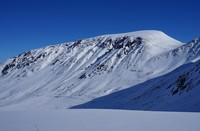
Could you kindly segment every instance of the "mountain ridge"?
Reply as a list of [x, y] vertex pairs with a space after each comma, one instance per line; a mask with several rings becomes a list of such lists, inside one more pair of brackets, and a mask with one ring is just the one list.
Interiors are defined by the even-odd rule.
[[199, 96], [198, 94], [200, 91], [200, 77], [199, 79], [200, 71], [200, 60], [196, 61], [198, 62], [190, 63], [186, 64], [179, 67], [173, 71], [169, 73], [159, 77], [154, 78], [132, 87], [100, 97], [86, 103], [76, 106], [70, 108], [75, 109], [116, 109], [137, 110], [163, 111], [179, 111], [186, 112], [184, 111], [193, 112], [199, 112], [200, 108], [200, 101], [198, 100]]
[[[95, 37], [57, 45], [28, 51], [8, 60], [0, 66], [1, 75], [0, 78], [0, 84], [3, 85], [0, 89], [0, 107], [12, 109], [13, 108], [21, 108], [28, 106], [31, 108], [51, 108], [55, 109], [60, 108], [69, 108], [73, 106], [85, 103], [94, 99], [100, 97], [140, 84], [154, 78], [159, 77], [171, 72], [182, 65], [192, 62], [199, 59], [199, 39], [194, 40], [189, 43], [183, 44], [176, 40], [159, 31], [137, 31], [139, 32], [134, 32], [116, 35], [107, 35]], [[166, 58], [170, 62], [166, 63]], [[187, 61], [186, 59], [190, 57]]]

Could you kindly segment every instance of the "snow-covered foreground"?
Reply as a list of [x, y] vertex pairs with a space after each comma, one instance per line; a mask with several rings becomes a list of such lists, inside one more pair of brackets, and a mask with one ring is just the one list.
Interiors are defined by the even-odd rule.
[[135, 111], [108, 110], [64, 110], [50, 111], [45, 110], [41, 111], [0, 111], [0, 130], [3, 131], [200, 131], [200, 113], [192, 113], [160, 112]]

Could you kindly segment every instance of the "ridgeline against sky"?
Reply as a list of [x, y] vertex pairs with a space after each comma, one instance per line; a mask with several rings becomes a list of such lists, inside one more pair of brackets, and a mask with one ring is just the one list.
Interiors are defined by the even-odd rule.
[[15, 1], [17, 0], [2, 0], [0, 6], [0, 41], [1, 45], [0, 52], [1, 52], [0, 61], [4, 60], [27, 50], [64, 42], [74, 41], [79, 39], [91, 37], [99, 35], [134, 31], [141, 30], [160, 30], [180, 41], [186, 42], [200, 35], [200, 27], [199, 6], [200, 2], [197, 0], [183, 0], [179, 1], [169, 0], [128, 0], [119, 1], [109, 0], [103, 0], [95, 1], [89, 0], [85, 1], [81, 0], [66, 1], [36, 0], [29, 1], [23, 0]]

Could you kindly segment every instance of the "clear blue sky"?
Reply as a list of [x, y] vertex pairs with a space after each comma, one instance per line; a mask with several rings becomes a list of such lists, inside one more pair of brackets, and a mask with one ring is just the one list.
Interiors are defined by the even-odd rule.
[[33, 49], [49, 45], [72, 41], [79, 39], [91, 37], [98, 35], [116, 33], [127, 32], [139, 30], [150, 30], [148, 29], [160, 30], [180, 41], [186, 42], [196, 37], [200, 37], [200, 12], [199, 10], [200, 0], [70, 0], [57, 0], [53, 1], [49, 0], [1, 0], [0, 5], [0, 61], [2, 61], [9, 57], [11, 57], [27, 50]]

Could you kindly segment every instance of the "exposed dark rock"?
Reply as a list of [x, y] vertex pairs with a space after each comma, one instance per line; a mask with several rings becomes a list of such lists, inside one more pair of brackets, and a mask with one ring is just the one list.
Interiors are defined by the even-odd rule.
[[79, 46], [81, 44], [82, 40], [79, 40], [74, 43], [74, 47]]
[[114, 50], [115, 49], [119, 49], [123, 48], [124, 44], [124, 41], [129, 38], [127, 36], [123, 36], [125, 37], [119, 38], [117, 39], [113, 45]]
[[184, 74], [178, 77], [177, 81], [176, 79], [176, 84], [177, 88], [172, 90], [172, 95], [174, 95], [178, 93], [180, 91], [184, 91], [188, 86], [189, 88], [189, 83], [186, 83], [188, 74], [189, 73], [185, 74]]
[[183, 90], [185, 89], [183, 88], [186, 81], [187, 75], [185, 74], [180, 76], [179, 77], [177, 81], [176, 81], [178, 89]]
[[26, 52], [24, 53], [24, 57], [30, 55], [31, 53], [31, 51]]
[[11, 63], [7, 65], [6, 65], [2, 71], [2, 75], [6, 75], [7, 74], [9, 69], [15, 66], [15, 64]]
[[79, 78], [79, 79], [83, 79], [86, 78], [86, 73], [82, 74]]
[[122, 58], [122, 54], [118, 53], [120, 54], [117, 54], [117, 58], [120, 58], [118, 59]]
[[59, 63], [59, 59], [57, 59], [53, 61], [51, 65], [55, 65], [58, 61]]

